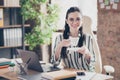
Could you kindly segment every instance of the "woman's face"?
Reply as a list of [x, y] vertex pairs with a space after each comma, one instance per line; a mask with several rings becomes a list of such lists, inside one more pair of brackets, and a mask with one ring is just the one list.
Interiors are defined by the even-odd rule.
[[68, 19], [67, 17], [66, 21], [69, 26], [71, 30], [79, 29], [81, 25], [81, 16], [80, 12], [74, 11], [76, 12], [72, 12], [68, 14]]

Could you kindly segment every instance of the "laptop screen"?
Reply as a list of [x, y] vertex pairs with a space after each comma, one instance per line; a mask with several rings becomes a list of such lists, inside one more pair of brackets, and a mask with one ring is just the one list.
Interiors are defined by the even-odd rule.
[[[36, 53], [32, 51], [22, 50], [22, 49], [17, 49], [17, 52], [18, 52], [19, 56], [20, 56], [24, 63], [27, 63], [28, 60], [30, 59], [30, 62], [28, 63], [28, 69], [32, 69], [32, 70], [39, 71], [39, 72], [43, 72], [43, 70], [40, 63], [39, 63], [39, 59]], [[31, 59], [30, 58], [31, 58]]]

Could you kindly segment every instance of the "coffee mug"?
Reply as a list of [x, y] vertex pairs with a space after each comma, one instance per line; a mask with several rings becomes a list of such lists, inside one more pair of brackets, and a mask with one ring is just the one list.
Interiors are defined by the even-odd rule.
[[72, 47], [76, 47], [78, 43], [79, 39], [79, 37], [71, 37], [70, 35], [69, 40], [70, 38], [70, 43]]

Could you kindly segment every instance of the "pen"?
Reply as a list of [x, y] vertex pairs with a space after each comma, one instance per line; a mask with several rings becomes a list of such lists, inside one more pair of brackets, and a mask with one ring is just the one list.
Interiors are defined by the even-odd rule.
[[30, 62], [31, 58], [31, 56], [26, 63], [27, 64]]
[[26, 67], [29, 62], [30, 62], [31, 58], [32, 57], [30, 57], [25, 64], [24, 68], [25, 67]]

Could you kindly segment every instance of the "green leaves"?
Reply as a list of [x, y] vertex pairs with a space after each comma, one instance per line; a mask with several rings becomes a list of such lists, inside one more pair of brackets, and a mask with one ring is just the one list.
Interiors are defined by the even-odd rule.
[[25, 35], [25, 39], [26, 43], [28, 43], [30, 45], [30, 49], [33, 49], [36, 45], [41, 44], [50, 44], [51, 42], [51, 38], [53, 30], [49, 27], [50, 28], [44, 29], [40, 29], [40, 26], [36, 26], [36, 28], [35, 26], [32, 32]]
[[[49, 0], [21, 0], [22, 15], [24, 16], [25, 20], [31, 19], [29, 20], [34, 20], [35, 24], [33, 27], [32, 31], [29, 33], [25, 35], [25, 41], [28, 45], [29, 43], [30, 49], [33, 49], [36, 45], [45, 44], [50, 44], [51, 42], [52, 33], [55, 29], [58, 18], [58, 14], [59, 12], [58, 6], [54, 4], [49, 4], [47, 1]], [[43, 10], [45, 7], [45, 11], [40, 10], [42, 9], [43, 6]], [[44, 4], [46, 5], [43, 5]]]
[[22, 15], [24, 16], [25, 20], [32, 19], [36, 19], [40, 14], [40, 6], [41, 4], [45, 4], [47, 0], [20, 0], [20, 4], [22, 9]]

